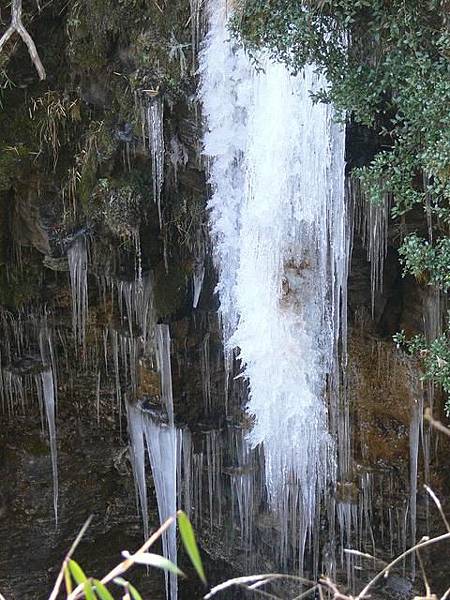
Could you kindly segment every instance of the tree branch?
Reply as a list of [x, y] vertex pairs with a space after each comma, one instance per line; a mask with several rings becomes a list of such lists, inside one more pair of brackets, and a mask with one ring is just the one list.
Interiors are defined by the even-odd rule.
[[23, 24], [22, 19], [22, 0], [12, 0], [11, 15], [11, 24], [7, 30], [0, 39], [0, 53], [4, 46], [14, 33], [17, 32], [20, 36], [27, 47], [32, 61], [38, 73], [40, 79], [43, 80], [46, 78], [46, 73], [37, 51], [35, 43]]

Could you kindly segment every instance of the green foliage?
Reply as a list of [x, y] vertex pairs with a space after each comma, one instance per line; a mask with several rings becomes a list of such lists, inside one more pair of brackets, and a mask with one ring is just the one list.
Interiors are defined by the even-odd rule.
[[186, 551], [198, 575], [204, 584], [206, 584], [206, 579], [204, 570], [194, 533], [192, 526], [187, 516], [183, 511], [179, 511], [177, 515], [178, 519], [178, 524], [181, 538]]
[[[50, 598], [54, 599], [58, 596], [63, 579], [65, 584], [67, 600], [75, 600], [81, 593], [86, 600], [114, 600], [114, 596], [106, 586], [112, 582], [126, 591], [125, 597], [135, 600], [143, 600], [142, 596], [130, 582], [122, 577], [133, 565], [145, 565], [173, 573], [179, 576], [184, 576], [183, 572], [171, 561], [160, 555], [148, 552], [148, 550], [167, 528], [175, 525], [175, 514], [165, 522], [136, 553], [132, 554], [126, 551], [122, 552], [124, 560], [111, 570], [101, 581], [87, 576], [79, 564], [71, 558], [88, 527], [92, 518], [91, 516], [81, 530], [66, 556]], [[200, 579], [206, 584], [206, 580], [203, 566], [192, 526], [186, 514], [182, 511], [178, 511], [176, 516], [182, 542], [191, 561]]]
[[[394, 336], [394, 340], [399, 348], [403, 348], [412, 356], [420, 357], [423, 374], [422, 380], [431, 382], [441, 385], [446, 394], [450, 397], [450, 338], [448, 330], [429, 343], [423, 335], [416, 335], [408, 338], [403, 330]], [[450, 401], [447, 399], [446, 408], [446, 414], [450, 417]]]
[[432, 204], [442, 201], [443, 187], [450, 175], [450, 79], [449, 74], [450, 34], [447, 27], [445, 2], [438, 0], [428, 0], [419, 4], [414, 0], [397, 0], [387, 3], [383, 0], [325, 0], [318, 2], [299, 3], [294, 0], [276, 0], [270, 3], [259, 0], [248, 0], [234, 25], [252, 51], [262, 45], [269, 49], [273, 56], [286, 62], [295, 73], [307, 63], [314, 62], [331, 84], [316, 95], [319, 100], [332, 101], [341, 115], [350, 115], [355, 122], [371, 127], [379, 134], [383, 149], [373, 162], [360, 172], [369, 189], [370, 196], [379, 200], [384, 192], [394, 193], [396, 214], [402, 214], [424, 200], [426, 192]]
[[434, 245], [430, 244], [427, 240], [414, 234], [411, 234], [405, 238], [402, 245], [399, 250], [400, 260], [404, 268], [404, 274], [410, 274], [417, 278], [420, 282], [425, 282], [438, 287], [446, 293], [450, 287], [450, 237], [443, 237], [438, 239]]
[[[386, 194], [393, 198], [392, 216], [406, 218], [409, 211], [422, 207], [435, 226], [434, 242], [414, 234], [405, 238], [399, 250], [404, 273], [413, 275], [420, 283], [434, 285], [447, 292], [450, 287], [450, 113], [450, 31], [448, 25], [448, 3], [444, 0], [425, 0], [419, 3], [415, 0], [306, 0], [302, 3], [295, 0], [246, 0], [235, 16], [232, 28], [242, 39], [256, 59], [261, 46], [266, 48], [273, 57], [285, 62], [295, 74], [307, 63], [313, 63], [327, 78], [329, 85], [314, 95], [319, 100], [334, 103], [340, 119], [349, 119], [362, 126], [370, 128], [378, 137], [380, 150], [369, 164], [352, 173], [360, 178], [363, 190], [374, 203], [386, 202]], [[445, 390], [450, 393], [446, 363], [449, 332], [428, 346], [422, 338], [414, 338], [406, 344], [408, 350], [422, 356], [426, 377], [442, 384]]]

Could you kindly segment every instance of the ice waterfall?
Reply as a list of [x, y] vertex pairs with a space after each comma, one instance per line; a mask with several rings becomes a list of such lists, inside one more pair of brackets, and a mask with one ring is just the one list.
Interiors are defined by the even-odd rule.
[[[338, 346], [341, 327], [341, 299], [345, 291], [347, 263], [346, 219], [344, 197], [344, 129], [333, 121], [332, 106], [312, 103], [309, 93], [326, 85], [326, 81], [316, 74], [314, 66], [308, 66], [297, 76], [291, 76], [285, 67], [260, 55], [260, 69], [255, 69], [243, 49], [231, 40], [227, 27], [227, 3], [223, 0], [211, 0], [209, 4], [209, 31], [200, 59], [201, 80], [200, 91], [206, 125], [204, 153], [210, 159], [211, 227], [219, 278], [218, 289], [225, 346], [229, 358], [237, 348], [249, 390], [248, 411], [255, 419], [249, 439], [254, 446], [264, 444], [266, 484], [270, 505], [281, 518], [284, 533], [290, 521], [298, 531], [297, 548], [301, 561], [308, 531], [315, 519], [318, 497], [335, 473], [334, 443], [329, 431], [325, 398], [336, 381]], [[281, 546], [282, 556], [288, 543], [285, 532]]]

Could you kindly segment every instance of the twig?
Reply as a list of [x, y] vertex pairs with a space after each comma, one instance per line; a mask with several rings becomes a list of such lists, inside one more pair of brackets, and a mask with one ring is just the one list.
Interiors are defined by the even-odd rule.
[[60, 570], [53, 589], [49, 597], [49, 600], [56, 600], [64, 575], [64, 571], [68, 562], [90, 524], [93, 517], [92, 514], [86, 521], [71, 546], [65, 557]]
[[[257, 582], [269, 579], [274, 580], [282, 580], [284, 579], [293, 580], [299, 583], [303, 583], [311, 586], [315, 586], [316, 582], [298, 576], [283, 574], [274, 574], [270, 573], [270, 574], [255, 575], [233, 578], [226, 581], [214, 587], [204, 596], [204, 600], [208, 600], [214, 596], [214, 595], [223, 590], [233, 586], [244, 586], [249, 588], [248, 584]], [[257, 590], [260, 592], [263, 590]]]
[[424, 487], [435, 503], [439, 511], [447, 530], [450, 534], [450, 524], [447, 519], [444, 512], [443, 511], [442, 506], [439, 500], [436, 495], [430, 487], [426, 485], [424, 485]]
[[450, 589], [449, 587], [441, 598], [440, 600], [448, 600], [446, 599], [450, 598]]
[[315, 592], [321, 586], [318, 584], [316, 585], [302, 593], [298, 596], [297, 596], [292, 600], [301, 600], [306, 597], [313, 592]]
[[425, 589], [426, 597], [431, 597], [431, 588], [428, 581], [424, 567], [421, 555], [419, 551], [420, 550], [416, 550], [416, 553], [420, 567], [424, 584]]
[[373, 578], [356, 597], [356, 600], [360, 600], [365, 597], [368, 591], [373, 585], [376, 582], [386, 573], [390, 571], [392, 567], [402, 560], [411, 553], [438, 542], [450, 539], [450, 531], [449, 533], [443, 534], [434, 538], [426, 539], [416, 544], [401, 554], [390, 563]]
[[361, 552], [353, 549], [344, 549], [344, 553], [360, 557], [369, 559], [383, 564], [387, 564], [386, 561], [385, 561], [370, 554]]
[[163, 10], [158, 3], [157, 0], [153, 0], [153, 2], [157, 8], [161, 13], [162, 14], [164, 14], [164, 11]]
[[425, 410], [424, 417], [431, 425], [431, 426], [447, 435], [448, 436], [450, 436], [450, 428], [447, 427], [439, 421], [433, 418], [431, 411], [429, 407], [428, 406]]
[[335, 583], [334, 583], [327, 577], [323, 578], [321, 578], [319, 583], [333, 593], [333, 600], [353, 600], [353, 596], [348, 596], [340, 592]]
[[23, 24], [22, 19], [22, 0], [12, 0], [11, 15], [11, 24], [0, 39], [0, 53], [4, 46], [14, 33], [17, 32], [20, 36], [26, 45], [32, 61], [38, 73], [40, 79], [43, 80], [46, 78], [46, 73], [37, 51], [35, 43]]
[[246, 584], [236, 584], [236, 586], [245, 590], [254, 592], [255, 594], [259, 594], [261, 597], [266, 598], [272, 600], [279, 600], [281, 599], [277, 596], [264, 590], [245, 585]]

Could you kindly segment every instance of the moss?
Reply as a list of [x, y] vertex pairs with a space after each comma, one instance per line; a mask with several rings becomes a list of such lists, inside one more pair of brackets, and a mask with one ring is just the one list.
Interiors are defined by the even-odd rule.
[[416, 400], [416, 388], [419, 384], [419, 376], [412, 361], [406, 360], [395, 349], [390, 342], [376, 342], [368, 338], [352, 334], [349, 345], [349, 378], [352, 404], [357, 425], [355, 429], [355, 442], [359, 442], [362, 462], [371, 467], [381, 464], [394, 466], [401, 464], [408, 455], [409, 439], [409, 429], [412, 410]]
[[132, 238], [134, 233], [138, 233], [142, 215], [143, 203], [143, 197], [138, 186], [133, 185], [133, 181], [115, 181], [111, 179], [99, 179], [92, 195], [92, 201], [90, 207], [90, 212], [93, 218], [104, 223], [115, 236], [122, 238]]
[[22, 269], [16, 268], [12, 269], [5, 266], [0, 266], [0, 305], [5, 306], [12, 310], [16, 310], [28, 303], [40, 297], [40, 282], [39, 273], [42, 267], [36, 262], [32, 262], [29, 260], [23, 264]]
[[162, 262], [154, 269], [154, 276], [155, 288], [154, 290], [155, 306], [158, 319], [166, 318], [181, 311], [186, 300], [187, 296], [187, 280], [186, 271], [178, 261], [171, 261], [167, 272]]

